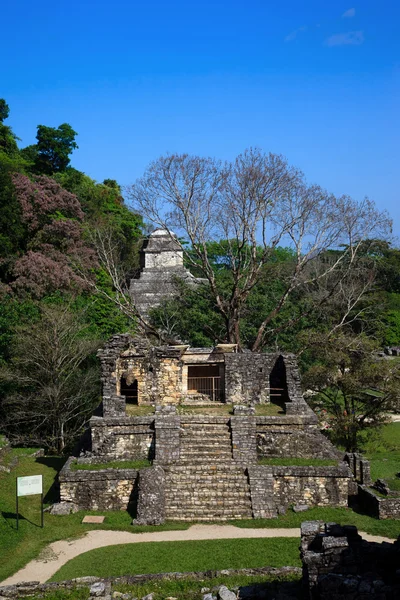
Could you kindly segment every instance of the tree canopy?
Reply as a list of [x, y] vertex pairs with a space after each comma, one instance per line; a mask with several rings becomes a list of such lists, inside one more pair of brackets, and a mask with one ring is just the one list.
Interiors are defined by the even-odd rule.
[[[389, 216], [368, 199], [358, 202], [347, 196], [337, 197], [318, 186], [308, 184], [303, 174], [289, 164], [284, 157], [249, 148], [232, 163], [222, 163], [214, 159], [185, 155], [167, 155], [150, 164], [144, 175], [126, 191], [134, 208], [152, 224], [167, 230], [171, 236], [178, 234], [188, 264], [207, 279], [215, 307], [224, 321], [225, 341], [242, 346], [241, 320], [254, 288], [264, 280], [268, 281], [268, 272], [278, 247], [284, 244], [292, 254], [292, 259], [286, 262], [280, 276], [281, 285], [272, 304], [265, 309], [258, 324], [251, 350], [258, 351], [267, 344], [276, 329], [273, 323], [293, 296], [313, 290], [315, 302], [322, 305], [336, 295], [351, 290], [353, 300], [348, 298], [348, 310], [359, 296], [353, 288], [357, 280], [362, 288], [369, 277], [355, 278], [354, 274], [361, 268], [360, 260], [366, 239], [389, 236], [391, 225]], [[229, 278], [220, 279], [221, 267], [229, 274]]]

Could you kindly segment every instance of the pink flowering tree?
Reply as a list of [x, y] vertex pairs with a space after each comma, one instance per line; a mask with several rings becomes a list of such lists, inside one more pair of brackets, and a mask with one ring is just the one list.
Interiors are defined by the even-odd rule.
[[11, 284], [12, 288], [20, 293], [27, 293], [37, 298], [57, 290], [67, 291], [84, 289], [87, 285], [85, 279], [79, 274], [82, 270], [89, 271], [97, 266], [96, 254], [84, 239], [84, 230], [83, 225], [84, 213], [77, 197], [63, 188], [54, 180], [45, 176], [38, 176], [33, 179], [17, 172], [13, 177], [16, 196], [21, 208], [21, 219], [26, 229], [26, 243], [25, 252], [16, 259], [13, 270], [14, 280]]

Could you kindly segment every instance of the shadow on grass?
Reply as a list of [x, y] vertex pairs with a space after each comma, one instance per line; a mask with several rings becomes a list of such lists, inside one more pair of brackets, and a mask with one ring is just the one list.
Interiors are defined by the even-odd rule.
[[[47, 467], [52, 469], [58, 474], [64, 465], [68, 458], [66, 457], [47, 456], [49, 457], [40, 457], [36, 458], [36, 462], [44, 465]], [[45, 504], [53, 504], [59, 501], [59, 484], [56, 475], [51, 486], [47, 491], [43, 499]]]
[[[10, 512], [2, 511], [1, 514], [4, 519], [5, 523], [12, 529], [16, 529], [16, 518], [17, 516], [15, 512]], [[40, 521], [39, 523], [32, 521], [20, 513], [19, 514], [19, 521], [25, 521], [31, 524], [36, 527], [41, 527]], [[40, 514], [39, 516], [39, 521], [40, 519]]]
[[244, 599], [263, 598], [270, 599], [278, 597], [287, 600], [295, 599], [300, 600], [305, 599], [304, 591], [301, 580], [287, 582], [278, 580], [274, 580], [270, 582], [257, 583], [239, 587], [239, 597]]

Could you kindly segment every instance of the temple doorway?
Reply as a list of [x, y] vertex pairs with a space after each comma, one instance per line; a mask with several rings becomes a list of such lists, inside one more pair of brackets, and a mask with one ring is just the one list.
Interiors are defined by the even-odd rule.
[[120, 395], [125, 397], [127, 404], [133, 404], [138, 405], [138, 382], [136, 378], [131, 384], [128, 384], [125, 378], [121, 378], [120, 387]]
[[270, 384], [270, 401], [283, 407], [284, 403], [288, 402], [289, 398], [286, 374], [286, 369], [283, 357], [279, 356], [276, 361], [274, 366], [270, 374], [269, 380]]

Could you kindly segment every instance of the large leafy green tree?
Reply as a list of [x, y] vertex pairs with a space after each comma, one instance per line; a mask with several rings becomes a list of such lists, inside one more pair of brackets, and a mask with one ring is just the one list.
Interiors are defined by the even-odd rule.
[[387, 412], [400, 409], [400, 365], [397, 360], [378, 356], [378, 346], [374, 340], [363, 335], [354, 335], [349, 329], [328, 336], [320, 332], [309, 333], [307, 343], [313, 353], [316, 361], [303, 376], [303, 383], [306, 388], [318, 393], [318, 396], [313, 399], [314, 404], [322, 406], [325, 412], [325, 421], [336, 442], [342, 443], [347, 451], [355, 451], [360, 449], [362, 432], [381, 426], [385, 421]]
[[35, 172], [46, 175], [51, 175], [55, 173], [62, 172], [70, 165], [70, 155], [78, 146], [75, 140], [77, 134], [68, 123], [64, 123], [56, 128], [43, 125], [38, 125], [37, 130], [37, 144], [26, 147], [21, 151], [24, 158], [32, 162]]
[[19, 152], [17, 141], [18, 139], [11, 128], [2, 122], [8, 118], [10, 112], [9, 107], [5, 100], [0, 98], [0, 153], [4, 153], [8, 156], [16, 156]]

